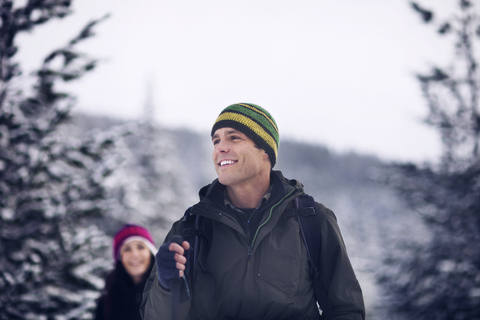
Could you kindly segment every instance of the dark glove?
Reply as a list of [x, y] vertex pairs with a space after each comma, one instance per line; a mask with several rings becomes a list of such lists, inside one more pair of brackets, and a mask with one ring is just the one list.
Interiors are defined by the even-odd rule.
[[172, 242], [178, 242], [174, 240], [166, 243], [161, 246], [158, 251], [155, 257], [156, 260], [157, 272], [159, 283], [165, 290], [170, 290], [169, 280], [174, 279], [179, 279], [179, 271], [176, 266], [176, 262], [175, 257], [176, 252], [169, 250], [169, 247]]

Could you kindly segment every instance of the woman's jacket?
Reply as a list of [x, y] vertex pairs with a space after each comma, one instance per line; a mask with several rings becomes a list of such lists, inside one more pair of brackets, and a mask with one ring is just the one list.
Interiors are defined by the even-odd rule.
[[140, 305], [142, 301], [142, 293], [147, 279], [154, 265], [154, 258], [152, 254], [150, 265], [140, 283], [135, 284], [130, 276], [125, 269], [121, 261], [117, 261], [114, 269], [109, 272], [105, 281], [105, 287], [97, 301], [94, 318], [94, 320], [141, 320], [141, 316], [139, 310]]

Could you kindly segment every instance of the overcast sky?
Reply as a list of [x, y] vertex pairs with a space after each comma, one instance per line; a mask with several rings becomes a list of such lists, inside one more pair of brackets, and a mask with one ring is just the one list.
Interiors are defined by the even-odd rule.
[[[405, 0], [181, 0], [73, 0], [73, 16], [38, 27], [33, 33], [20, 37], [18, 58], [26, 72], [33, 70], [47, 53], [69, 40], [89, 21], [110, 12], [111, 16], [96, 28], [96, 36], [80, 47], [82, 51], [101, 59], [98, 69], [67, 88], [80, 99], [74, 110], [129, 119], [142, 118], [150, 81], [155, 109], [155, 121], [166, 126], [180, 126], [208, 132], [219, 112], [230, 103], [245, 102], [257, 103], [272, 113], [278, 124], [281, 136], [320, 143], [340, 152], [354, 151], [359, 153], [376, 155], [386, 160], [419, 161], [438, 158], [440, 145], [436, 132], [420, 122], [427, 110], [414, 73], [428, 70], [435, 63], [444, 65], [451, 60], [453, 47], [448, 39], [439, 38], [432, 27], [424, 24]], [[456, 2], [451, 0], [418, 0], [428, 8], [438, 9], [438, 18], [446, 17]]]

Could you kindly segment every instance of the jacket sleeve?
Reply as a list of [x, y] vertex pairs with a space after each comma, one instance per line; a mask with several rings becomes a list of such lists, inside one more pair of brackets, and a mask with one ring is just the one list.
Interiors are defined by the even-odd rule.
[[94, 316], [94, 320], [104, 320], [104, 308], [105, 308], [104, 304], [105, 296], [103, 295], [98, 298]]
[[[150, 275], [145, 285], [142, 297], [142, 302], [140, 306], [140, 313], [143, 320], [171, 319], [171, 293], [160, 286], [158, 280], [156, 261]], [[180, 310], [178, 310], [179, 319], [189, 319], [190, 301], [180, 304]], [[177, 221], [170, 232], [167, 236], [165, 242], [172, 234], [181, 234], [181, 227]]]
[[365, 319], [365, 308], [361, 289], [347, 254], [346, 248], [335, 216], [333, 212], [322, 205], [317, 203], [317, 208], [320, 213], [321, 228], [322, 234], [321, 261], [321, 283], [331, 304], [333, 313], [336, 320], [361, 320]]

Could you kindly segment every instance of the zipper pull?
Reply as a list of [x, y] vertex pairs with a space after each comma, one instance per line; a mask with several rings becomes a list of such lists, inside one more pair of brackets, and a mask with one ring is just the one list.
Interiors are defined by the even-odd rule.
[[252, 247], [250, 246], [248, 246], [248, 260], [247, 261], [249, 262], [251, 258], [252, 252]]

